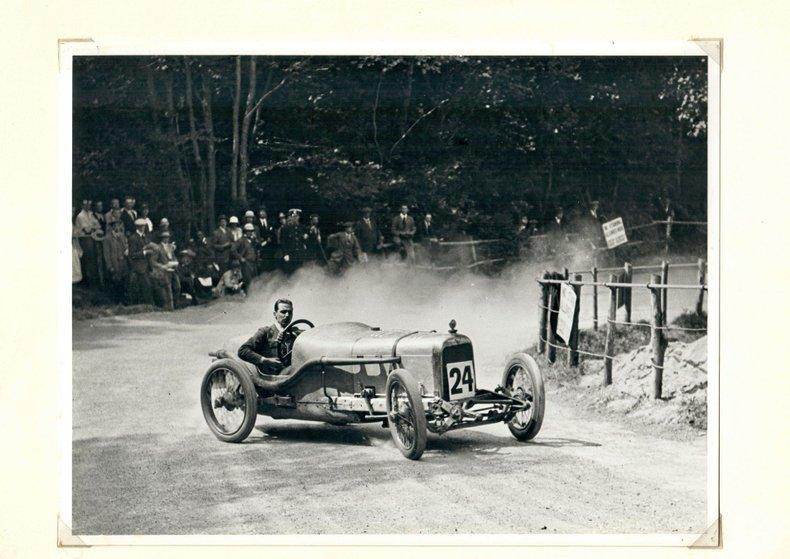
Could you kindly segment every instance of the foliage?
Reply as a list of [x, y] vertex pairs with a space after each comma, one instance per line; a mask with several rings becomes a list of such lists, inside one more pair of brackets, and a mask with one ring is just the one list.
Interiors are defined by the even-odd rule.
[[[233, 189], [234, 98], [241, 97], [239, 123], [247, 110], [245, 100], [251, 89], [251, 57], [85, 57], [74, 60], [74, 196], [105, 200], [129, 194], [151, 205], [153, 217], [168, 216], [177, 232], [211, 224], [212, 212], [237, 212], [263, 202], [275, 211], [294, 206], [321, 213], [326, 221], [347, 219], [366, 203], [384, 215], [405, 201], [417, 211], [433, 211], [438, 223], [456, 207], [464, 211], [472, 234], [492, 235], [526, 212], [541, 220], [559, 203], [574, 211], [596, 197], [606, 215], [624, 215], [633, 223], [657, 217], [657, 198], [670, 196], [688, 217], [704, 216], [706, 196], [706, 60], [689, 57], [328, 57], [257, 57], [248, 143], [249, 172], [245, 178], [246, 196]], [[237, 61], [241, 70], [238, 89], [236, 85]]]

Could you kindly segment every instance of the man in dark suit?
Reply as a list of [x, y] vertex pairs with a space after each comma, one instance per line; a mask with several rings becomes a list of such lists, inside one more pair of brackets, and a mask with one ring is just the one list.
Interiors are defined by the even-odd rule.
[[125, 234], [128, 236], [133, 234], [136, 230], [136, 226], [135, 222], [138, 218], [136, 210], [134, 208], [135, 203], [133, 197], [126, 197], [123, 210], [121, 212], [121, 219], [124, 225]]
[[231, 252], [233, 258], [240, 262], [243, 281], [243, 290], [245, 294], [249, 294], [249, 288], [256, 269], [256, 261], [257, 257], [254, 244], [255, 239], [254, 234], [254, 226], [250, 223], [244, 225], [243, 230], [243, 236], [233, 244]]
[[330, 252], [329, 260], [327, 266], [327, 270], [330, 274], [339, 275], [356, 262], [363, 259], [363, 252], [357, 239], [353, 232], [354, 224], [349, 221], [340, 224], [343, 230], [333, 234], [327, 239], [327, 248]]
[[211, 248], [214, 254], [215, 262], [219, 268], [220, 274], [224, 273], [228, 268], [231, 248], [233, 241], [231, 233], [227, 226], [227, 219], [225, 215], [220, 215], [218, 219], [219, 224], [212, 236]]
[[438, 236], [436, 231], [432, 222], [432, 214], [426, 213], [417, 226], [417, 239], [426, 243], [432, 240], [436, 241]]
[[372, 209], [367, 206], [362, 208], [362, 217], [356, 223], [354, 227], [354, 232], [363, 253], [369, 256], [379, 251], [379, 246], [382, 244], [383, 238], [375, 221], [371, 216]]
[[255, 229], [255, 233], [258, 243], [257, 247], [258, 251], [258, 262], [259, 272], [274, 270], [275, 264], [275, 254], [276, 246], [274, 229], [268, 218], [266, 207], [261, 207], [258, 211], [258, 215], [253, 222]]
[[282, 259], [281, 263], [283, 271], [287, 274], [292, 273], [301, 266], [306, 255], [306, 243], [308, 239], [308, 233], [306, 228], [300, 224], [300, 219], [301, 209], [294, 208], [289, 210], [289, 216], [287, 222], [282, 228], [280, 235], [280, 248], [282, 255]]
[[413, 240], [416, 230], [414, 219], [408, 214], [409, 210], [408, 205], [402, 205], [400, 214], [393, 218], [391, 225], [391, 231], [395, 245], [400, 247], [401, 258], [413, 263], [415, 259]]
[[127, 297], [129, 304], [145, 304], [152, 305], [153, 301], [150, 281], [148, 274], [148, 261], [145, 247], [148, 243], [145, 232], [146, 226], [146, 222], [141, 219], [137, 219], [135, 223], [136, 231], [128, 237], [128, 250], [129, 270], [127, 290]]

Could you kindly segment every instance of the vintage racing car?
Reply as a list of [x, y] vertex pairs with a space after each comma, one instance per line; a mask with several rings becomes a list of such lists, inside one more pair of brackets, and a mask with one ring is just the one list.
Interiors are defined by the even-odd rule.
[[231, 340], [223, 349], [209, 354], [215, 358], [204, 375], [201, 386], [202, 411], [209, 428], [223, 442], [241, 442], [251, 433], [259, 413], [277, 419], [294, 419], [318, 421], [339, 425], [377, 422], [389, 427], [395, 445], [409, 459], [419, 459], [426, 447], [427, 432], [441, 434], [451, 430], [504, 421], [518, 440], [531, 440], [541, 429], [545, 406], [544, 384], [538, 366], [531, 357], [523, 353], [513, 355], [504, 369], [501, 385], [493, 391], [477, 388], [472, 343], [468, 337], [458, 333], [452, 320], [448, 332], [395, 330], [385, 330], [355, 322], [332, 323], [315, 327], [309, 320], [296, 320], [286, 328], [278, 345], [278, 356], [286, 367], [278, 375], [264, 374], [254, 365], [236, 358], [242, 339]]

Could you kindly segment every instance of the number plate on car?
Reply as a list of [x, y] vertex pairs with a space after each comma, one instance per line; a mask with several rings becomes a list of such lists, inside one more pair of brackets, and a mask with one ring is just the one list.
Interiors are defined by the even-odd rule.
[[475, 378], [473, 360], [446, 364], [446, 369], [447, 383], [449, 390], [449, 398], [451, 401], [465, 398], [473, 396], [475, 392]]

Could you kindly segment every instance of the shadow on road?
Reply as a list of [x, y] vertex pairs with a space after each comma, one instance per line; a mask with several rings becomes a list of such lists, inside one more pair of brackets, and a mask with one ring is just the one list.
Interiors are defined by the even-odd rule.
[[[264, 437], [252, 437], [245, 442], [249, 444], [262, 444], [296, 442], [361, 446], [372, 446], [373, 441], [389, 442], [391, 438], [389, 430], [376, 425], [365, 426], [361, 425], [338, 426], [302, 424], [282, 425], [258, 424], [255, 429]], [[489, 454], [498, 452], [503, 448], [526, 447], [530, 446], [551, 448], [574, 447], [601, 447], [600, 443], [578, 439], [558, 437], [538, 438], [534, 441], [520, 442], [507, 435], [497, 436], [482, 432], [469, 430], [462, 433], [456, 432], [440, 436], [429, 434], [427, 451], [437, 451], [441, 453], [466, 453]]]

